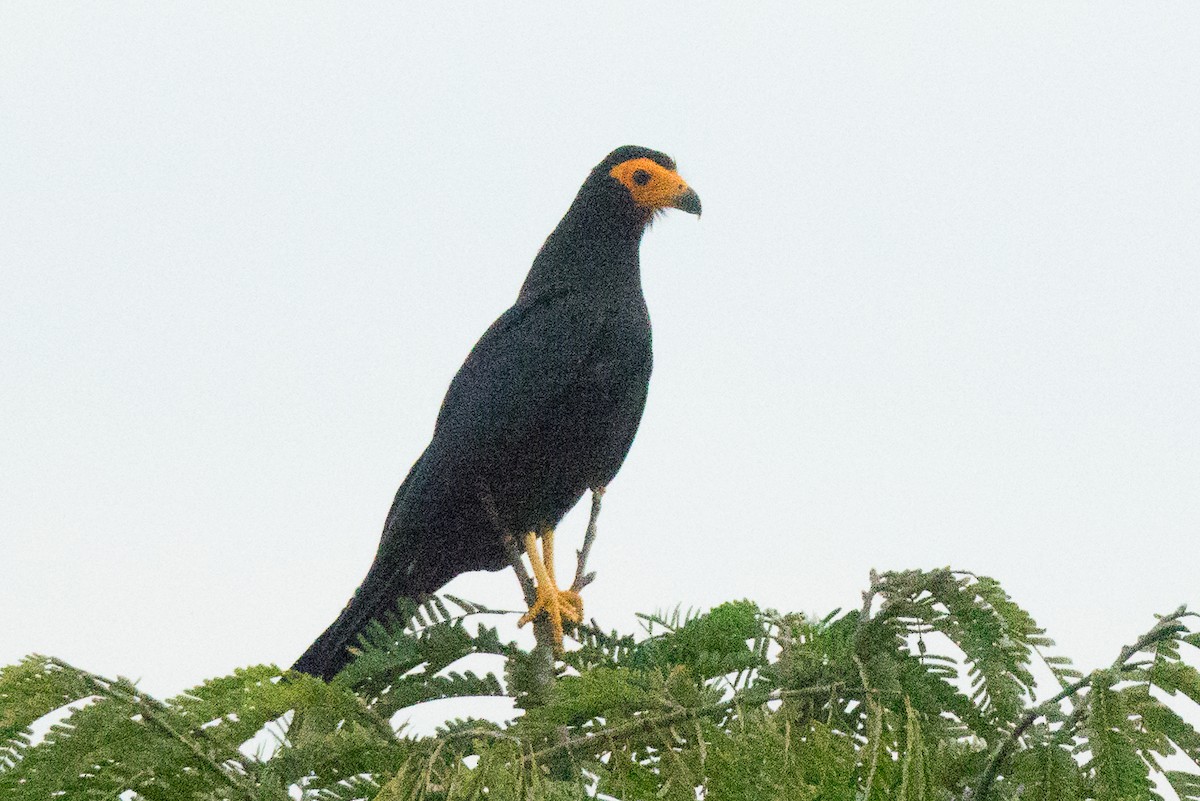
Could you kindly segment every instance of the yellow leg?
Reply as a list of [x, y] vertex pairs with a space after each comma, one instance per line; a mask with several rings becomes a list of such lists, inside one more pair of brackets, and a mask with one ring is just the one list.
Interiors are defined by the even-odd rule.
[[554, 533], [553, 529], [545, 529], [542, 533], [542, 559], [548, 575], [551, 582], [557, 587], [554, 564]]
[[573, 590], [560, 590], [556, 584], [553, 565], [553, 530], [546, 528], [542, 534], [544, 554], [539, 553], [537, 533], [531, 531], [525, 535], [525, 546], [536, 581], [537, 599], [527, 613], [520, 618], [517, 625], [522, 626], [544, 612], [547, 616], [551, 626], [555, 651], [562, 653], [563, 619], [576, 623], [582, 622], [583, 605], [580, 594]]
[[547, 527], [542, 533], [543, 561], [552, 586], [558, 592], [559, 600], [566, 604], [562, 615], [573, 623], [581, 623], [583, 619], [583, 602], [580, 593], [573, 589], [562, 590], [558, 589], [554, 565], [554, 541], [555, 533], [553, 529]]

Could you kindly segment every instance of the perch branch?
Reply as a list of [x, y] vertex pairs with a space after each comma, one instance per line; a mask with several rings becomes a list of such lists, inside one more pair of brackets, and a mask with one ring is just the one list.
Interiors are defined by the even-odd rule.
[[480, 496], [485, 511], [495, 530], [500, 536], [508, 559], [521, 586], [523, 594], [527, 604], [532, 605], [536, 599], [536, 588], [533, 580], [523, 562], [520, 549], [513, 534], [504, 527], [500, 519], [494, 500], [489, 492], [483, 491]]
[[586, 572], [586, 563], [597, 534], [597, 523], [605, 488], [601, 487], [592, 488], [590, 516], [585, 535], [585, 539], [581, 549], [577, 551], [577, 567], [575, 576], [570, 589], [578, 592], [592, 582], [595, 578], [595, 572]]
[[[537, 599], [536, 586], [522, 559], [520, 548], [515, 537], [502, 523], [494, 500], [489, 492], [481, 490], [480, 499], [489, 518], [500, 537], [508, 559], [521, 586], [523, 595], [527, 605], [531, 608]], [[554, 642], [552, 630], [548, 619], [540, 614], [533, 622], [535, 640], [539, 648], [544, 648], [548, 654], [553, 654]], [[551, 664], [554, 657], [550, 656]]]

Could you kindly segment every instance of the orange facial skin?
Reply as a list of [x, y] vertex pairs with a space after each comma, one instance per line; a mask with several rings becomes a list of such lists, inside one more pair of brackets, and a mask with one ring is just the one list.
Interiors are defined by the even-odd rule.
[[668, 208], [677, 208], [693, 214], [700, 215], [700, 205], [698, 196], [676, 172], [661, 165], [649, 158], [641, 157], [619, 163], [610, 170], [609, 174], [627, 188], [636, 204], [652, 211]]

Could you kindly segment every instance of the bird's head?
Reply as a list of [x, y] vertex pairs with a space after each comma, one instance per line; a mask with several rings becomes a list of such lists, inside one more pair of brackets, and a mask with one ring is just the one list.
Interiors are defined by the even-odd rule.
[[580, 280], [614, 286], [640, 282], [638, 250], [643, 234], [655, 216], [672, 207], [699, 216], [702, 210], [699, 197], [676, 172], [675, 162], [663, 153], [639, 146], [622, 146], [613, 151], [592, 170], [567, 212], [543, 245], [522, 288], [523, 296], [549, 286], [559, 286]]
[[698, 196], [677, 173], [675, 162], [666, 154], [643, 147], [627, 145], [617, 148], [595, 167], [582, 191], [597, 200], [603, 199], [615, 204], [617, 213], [627, 214], [644, 227], [658, 214], [672, 207], [699, 216], [701, 212], [701, 203]]

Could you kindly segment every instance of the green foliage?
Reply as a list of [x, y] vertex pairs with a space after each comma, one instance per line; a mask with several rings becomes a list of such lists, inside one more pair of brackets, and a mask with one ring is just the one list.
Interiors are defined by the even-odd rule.
[[[861, 608], [817, 618], [762, 609], [748, 601], [729, 602], [706, 612], [644, 615], [641, 636], [581, 628], [577, 647], [555, 664], [546, 650], [504, 641], [489, 623], [507, 614], [451, 597], [402, 606], [392, 619], [367, 631], [358, 658], [330, 684], [268, 666], [245, 668], [160, 702], [124, 679], [111, 680], [38, 655], [0, 671], [0, 798], [15, 801], [52, 798], [227, 799], [338, 801], [554, 800], [590, 798], [732, 801], [950, 801], [1124, 801], [1172, 797], [1200, 801], [1200, 735], [1194, 725], [1200, 678], [1194, 659], [1200, 640], [1183, 608], [1163, 617], [1104, 669], [1083, 677], [993, 579], [946, 570], [873, 574]], [[409, 736], [389, 723], [396, 713], [426, 701], [449, 698], [514, 698], [523, 713], [504, 723], [476, 719], [449, 721], [434, 736]], [[1034, 672], [1039, 660], [1060, 685], [1052, 698], [1036, 702]], [[463, 658], [486, 653], [504, 669], [479, 675], [457, 665]], [[38, 741], [31, 727], [48, 714], [59, 718]]]

